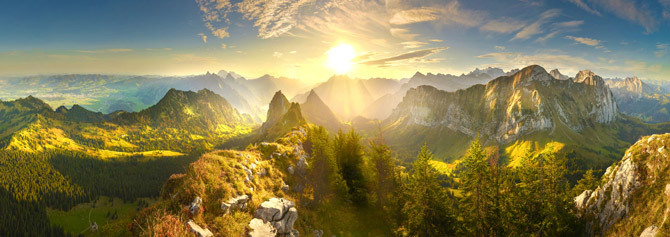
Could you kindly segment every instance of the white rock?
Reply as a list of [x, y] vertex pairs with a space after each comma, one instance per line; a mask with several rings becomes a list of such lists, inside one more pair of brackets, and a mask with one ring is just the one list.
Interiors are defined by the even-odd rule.
[[209, 237], [213, 236], [213, 233], [209, 230], [205, 228], [203, 228], [196, 224], [193, 220], [189, 220], [187, 223], [187, 225], [191, 231], [195, 233], [197, 236], [202, 237]]
[[658, 234], [659, 230], [659, 228], [657, 226], [653, 225], [647, 228], [641, 233], [640, 237], [654, 237]]

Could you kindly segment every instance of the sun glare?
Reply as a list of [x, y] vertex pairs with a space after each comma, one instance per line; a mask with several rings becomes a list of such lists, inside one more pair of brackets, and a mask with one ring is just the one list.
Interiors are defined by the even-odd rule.
[[327, 58], [326, 65], [333, 70], [336, 74], [340, 75], [345, 74], [350, 71], [353, 65], [351, 61], [356, 55], [353, 47], [348, 44], [343, 43], [331, 48], [331, 49], [326, 52]]

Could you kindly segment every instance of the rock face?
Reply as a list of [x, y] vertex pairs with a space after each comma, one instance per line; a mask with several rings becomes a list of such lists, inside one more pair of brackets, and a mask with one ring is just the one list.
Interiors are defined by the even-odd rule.
[[[586, 190], [574, 199], [579, 216], [585, 220], [587, 225], [587, 231], [589, 235], [604, 235], [608, 233], [614, 235], [638, 235], [640, 232], [634, 233], [627, 232], [635, 229], [630, 223], [640, 224], [653, 223], [661, 227], [667, 219], [670, 208], [664, 210], [646, 209], [655, 206], [664, 206], [656, 203], [664, 203], [670, 201], [670, 185], [666, 179], [670, 154], [665, 147], [670, 143], [670, 134], [663, 135], [655, 135], [643, 138], [635, 143], [632, 147], [627, 150], [622, 160], [615, 166], [608, 168], [602, 178], [604, 184], [594, 190]], [[652, 225], [641, 236], [653, 236], [659, 229]], [[662, 215], [648, 215], [652, 213], [665, 213]], [[633, 203], [639, 203], [644, 200], [643, 205]], [[640, 221], [641, 217], [646, 221]]]
[[559, 122], [576, 131], [600, 123], [611, 123], [617, 119], [618, 108], [610, 90], [600, 77], [588, 71], [579, 72], [575, 80], [556, 80], [540, 66], [535, 65], [527, 67], [513, 75], [500, 77], [489, 82], [485, 85], [476, 85], [467, 89], [453, 92], [442, 91], [430, 86], [421, 86], [408, 91], [403, 100], [384, 123], [394, 129], [399, 129], [413, 125], [435, 128], [447, 128], [474, 137], [478, 132], [482, 136], [492, 137], [498, 142], [504, 143], [515, 140], [522, 135], [554, 128]]
[[558, 80], [568, 80], [569, 78], [568, 76], [561, 74], [559, 70], [557, 69], [553, 69], [555, 70], [551, 70], [550, 73], [551, 76]]
[[276, 92], [271, 101], [268, 108], [267, 117], [266, 121], [261, 125], [261, 131], [265, 131], [276, 124], [281, 120], [285, 113], [287, 113], [291, 105], [289, 101], [280, 90]]
[[256, 211], [254, 217], [250, 223], [249, 226], [251, 230], [249, 234], [251, 236], [298, 236], [298, 231], [293, 229], [293, 225], [298, 217], [297, 209], [294, 206], [293, 202], [282, 198], [271, 198], [270, 200], [262, 203]]

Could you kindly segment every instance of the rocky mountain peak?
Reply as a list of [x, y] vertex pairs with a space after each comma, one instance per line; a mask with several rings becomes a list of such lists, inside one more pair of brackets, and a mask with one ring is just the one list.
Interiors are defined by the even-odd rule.
[[579, 72], [578, 73], [575, 77], [574, 80], [575, 83], [583, 83], [588, 85], [597, 86], [602, 85], [604, 84], [604, 80], [593, 72], [587, 69], [588, 70], [583, 70]]
[[565, 75], [563, 75], [558, 69], [554, 69], [549, 72], [551, 76], [558, 80], [565, 80], [569, 79], [569, 77]]
[[443, 91], [431, 86], [421, 86], [408, 90], [402, 101], [384, 123], [401, 128], [416, 125], [427, 127], [445, 127], [472, 137], [479, 133], [502, 143], [514, 140], [523, 135], [554, 128], [560, 123], [575, 132], [598, 123], [609, 123], [615, 121], [618, 111], [616, 103], [608, 86], [592, 86], [567, 80], [556, 80], [540, 66], [534, 65], [524, 68], [513, 75], [496, 78], [486, 84], [452, 92]]
[[282, 118], [289, 110], [291, 104], [284, 94], [279, 89], [274, 95], [269, 105], [269, 107], [266, 120], [261, 127], [262, 132], [263, 131], [273, 126], [282, 119]]

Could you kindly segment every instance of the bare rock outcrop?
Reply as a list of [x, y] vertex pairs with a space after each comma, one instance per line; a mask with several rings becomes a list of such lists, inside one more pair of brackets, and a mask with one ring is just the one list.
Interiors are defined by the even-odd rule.
[[297, 236], [299, 235], [298, 231], [293, 229], [293, 225], [298, 217], [297, 209], [294, 207], [294, 203], [288, 200], [281, 198], [271, 198], [270, 200], [262, 203], [256, 211], [253, 219], [249, 224], [250, 229], [249, 236]]

